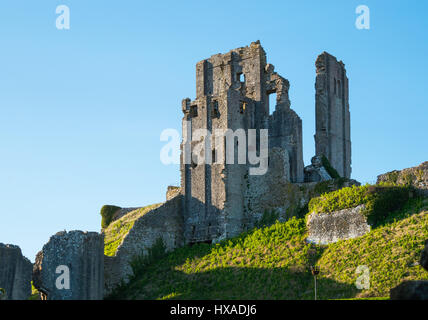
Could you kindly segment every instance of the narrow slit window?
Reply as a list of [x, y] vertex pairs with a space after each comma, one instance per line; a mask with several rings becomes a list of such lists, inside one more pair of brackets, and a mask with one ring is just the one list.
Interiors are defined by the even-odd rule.
[[246, 103], [245, 101], [241, 101], [240, 104], [240, 109], [239, 111], [242, 115], [245, 111], [247, 106], [246, 107]]
[[237, 73], [237, 81], [242, 82], [240, 83], [245, 83], [245, 75], [241, 72], [239, 73]]
[[190, 106], [190, 113], [192, 117], [197, 117], [198, 115], [197, 105], [192, 105], [194, 106]]
[[268, 97], [269, 103], [269, 115], [273, 115], [272, 114], [275, 109], [277, 102], [277, 96], [276, 92], [273, 92], [268, 94], [270, 96]]

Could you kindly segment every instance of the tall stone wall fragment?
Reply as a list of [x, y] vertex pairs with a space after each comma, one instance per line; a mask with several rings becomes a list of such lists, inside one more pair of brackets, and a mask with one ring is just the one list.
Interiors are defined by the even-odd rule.
[[104, 279], [104, 235], [94, 232], [71, 231], [67, 232], [63, 231], [58, 233], [51, 237], [49, 241], [37, 255], [33, 270], [33, 284], [42, 294], [43, 298], [49, 300], [98, 300], [103, 299]]
[[[248, 162], [238, 163], [238, 151], [241, 146], [250, 151], [248, 129], [256, 129], [258, 142], [261, 129], [268, 129], [269, 150], [280, 149], [287, 158], [280, 161], [287, 164], [284, 175], [291, 182], [303, 182], [302, 122], [300, 118], [291, 108], [288, 94], [289, 82], [274, 71], [274, 66], [266, 62], [266, 53], [258, 41], [249, 46], [235, 49], [225, 54], [217, 54], [196, 64], [196, 100], [187, 98], [182, 101], [183, 121], [183, 136], [181, 160], [181, 189], [184, 199], [184, 233], [186, 243], [218, 241], [222, 239], [235, 236], [245, 230], [249, 218], [244, 209], [247, 202], [245, 187], [251, 166]], [[246, 133], [244, 140], [237, 138], [230, 140], [216, 137], [214, 132], [230, 130], [234, 133], [241, 129]], [[219, 155], [224, 148], [229, 148], [229, 143], [234, 151], [234, 163], [226, 162], [226, 158], [218, 159]], [[190, 159], [190, 151], [194, 151], [199, 142], [206, 146], [196, 157], [213, 160], [200, 164], [196, 158]], [[205, 129], [213, 135], [206, 138], [197, 136], [201, 129]], [[269, 106], [269, 98], [270, 94], [276, 94], [276, 106]], [[253, 148], [260, 151], [260, 145], [256, 144]], [[260, 177], [259, 182], [264, 179]]]
[[0, 243], [0, 288], [4, 289], [3, 299], [8, 300], [27, 300], [31, 294], [31, 285], [32, 263], [22, 255], [21, 249], [17, 246]]
[[316, 150], [316, 155], [320, 156], [322, 155], [326, 156], [330, 163], [338, 172], [340, 176], [350, 178], [351, 174], [351, 151], [350, 128], [349, 96], [348, 81], [345, 68], [342, 61], [338, 62], [336, 58], [324, 51], [316, 60], [316, 82], [315, 86], [316, 92], [316, 132], [315, 136]]

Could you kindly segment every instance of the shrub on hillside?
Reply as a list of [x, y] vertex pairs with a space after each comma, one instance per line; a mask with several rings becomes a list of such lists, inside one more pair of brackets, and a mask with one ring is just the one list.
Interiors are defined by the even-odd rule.
[[111, 223], [113, 216], [117, 211], [121, 209], [120, 207], [109, 205], [104, 205], [101, 209], [100, 213], [102, 217], [102, 219], [101, 224], [102, 228], [106, 228]]

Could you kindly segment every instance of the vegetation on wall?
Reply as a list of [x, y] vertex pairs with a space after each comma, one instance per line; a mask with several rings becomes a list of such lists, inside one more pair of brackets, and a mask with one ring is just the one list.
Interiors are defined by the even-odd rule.
[[101, 208], [100, 213], [102, 217], [101, 224], [102, 229], [103, 228], [105, 228], [109, 226], [115, 213], [122, 208], [116, 206], [110, 205], [105, 205]]
[[263, 214], [261, 219], [256, 223], [256, 227], [259, 228], [266, 227], [264, 226], [269, 226], [273, 224], [277, 221], [279, 217], [279, 213], [275, 210], [271, 209], [273, 210], [265, 210]]
[[105, 236], [104, 241], [105, 244], [104, 249], [104, 254], [107, 256], [114, 256], [116, 253], [119, 246], [123, 241], [126, 236], [132, 228], [136, 220], [143, 216], [148, 212], [156, 208], [161, 205], [160, 203], [143, 207], [130, 212], [125, 215], [119, 219], [111, 223], [108, 227], [103, 230]]
[[[388, 297], [390, 288], [396, 286], [403, 280], [428, 279], [428, 273], [417, 263], [426, 238], [428, 238], [428, 211], [423, 211], [414, 215], [415, 210], [428, 205], [427, 202], [412, 199], [405, 205], [406, 211], [400, 210], [393, 215], [396, 219], [377, 228], [360, 238], [338, 242], [327, 246], [319, 246], [306, 243], [306, 227], [304, 219], [293, 218], [285, 223], [278, 222], [268, 227], [256, 228], [237, 237], [217, 244], [198, 244], [177, 249], [149, 264], [141, 262], [144, 270], [127, 285], [123, 286], [114, 298], [121, 299], [313, 299], [313, 278], [310, 272], [310, 266], [316, 264], [321, 270], [318, 280], [318, 299], [342, 299]], [[356, 289], [355, 282], [360, 275], [355, 270], [360, 265], [367, 265], [370, 273], [370, 289]]]
[[[132, 270], [132, 274], [129, 279], [130, 284], [138, 279], [138, 278], [143, 276], [149, 266], [162, 258], [166, 255], [166, 247], [162, 239], [163, 238], [158, 238], [155, 242], [152, 247], [147, 249], [145, 253], [144, 251], [139, 255], [134, 256], [130, 264]], [[109, 300], [116, 299], [120, 299], [127, 291], [128, 286], [122, 281], [109, 295], [106, 299]]]
[[399, 209], [408, 201], [413, 189], [409, 186], [395, 186], [383, 184], [384, 185], [370, 185], [346, 187], [336, 191], [324, 194], [319, 197], [311, 199], [308, 206], [309, 213], [329, 213], [340, 210], [355, 207], [364, 204], [365, 208], [362, 213], [366, 216], [370, 225], [374, 226], [382, 222], [390, 213]]
[[33, 281], [31, 281], [31, 285], [32, 289], [31, 296], [30, 294], [29, 300], [40, 300], [40, 294], [38, 290], [34, 287]]
[[347, 182], [351, 180], [349, 179], [341, 177], [335, 179], [319, 182], [316, 185], [314, 189], [314, 193], [318, 195], [337, 190], [342, 188], [346, 181]]
[[322, 160], [322, 164], [331, 178], [335, 179], [340, 178], [340, 176], [335, 168], [333, 168], [326, 156], [322, 155], [321, 160]]
[[[259, 226], [234, 238], [210, 245], [205, 243], [182, 247], [166, 254], [162, 241], [158, 242], [146, 256], [136, 257], [131, 264], [135, 275], [128, 284], [119, 286], [110, 298], [115, 299], [313, 299], [313, 278], [310, 272], [310, 266], [315, 265], [319, 266], [321, 271], [318, 279], [318, 299], [388, 299], [390, 289], [404, 280], [428, 280], [428, 274], [418, 263], [421, 251], [428, 236], [428, 198], [408, 198], [412, 189], [407, 186], [378, 185], [374, 186], [367, 185], [358, 187], [354, 186], [329, 193], [311, 201], [309, 208], [318, 212], [329, 212], [362, 204], [366, 205], [368, 216], [378, 220], [371, 232], [359, 238], [341, 241], [326, 246], [307, 243], [305, 239], [307, 234], [305, 219], [294, 217], [283, 223], [276, 221], [276, 211], [266, 211]], [[355, 283], [360, 274], [356, 271], [359, 265], [366, 265], [369, 271], [370, 285], [369, 289], [357, 289]]]

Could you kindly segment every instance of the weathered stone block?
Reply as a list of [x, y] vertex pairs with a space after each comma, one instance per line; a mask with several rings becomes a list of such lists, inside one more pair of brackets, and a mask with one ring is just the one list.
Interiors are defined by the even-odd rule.
[[311, 165], [308, 166], [304, 168], [304, 174], [305, 176], [304, 181], [307, 182], [318, 182], [325, 181], [333, 179], [332, 178], [328, 173], [326, 169], [323, 165], [321, 156], [314, 156], [311, 160]]
[[31, 294], [31, 285], [32, 263], [22, 255], [21, 249], [17, 246], [7, 244], [7, 245], [0, 243], [0, 288], [4, 288], [3, 299], [8, 300], [23, 300], [28, 299]]
[[[41, 292], [44, 299], [53, 300], [97, 300], [103, 298], [104, 278], [104, 235], [94, 232], [71, 231], [67, 232], [63, 231], [58, 233], [51, 237], [49, 241], [37, 255], [33, 270], [33, 282], [35, 287]], [[69, 271], [69, 288], [63, 288], [58, 285], [57, 281], [60, 276], [67, 277], [67, 273], [60, 266], [65, 266]], [[68, 281], [65, 279], [63, 285]]]
[[327, 244], [343, 240], [350, 239], [362, 236], [370, 231], [370, 227], [367, 223], [366, 218], [361, 213], [365, 206], [361, 205], [354, 208], [346, 209], [329, 213], [311, 213], [308, 218], [307, 224], [309, 233], [307, 241], [319, 244]]
[[417, 280], [419, 281], [404, 281], [395, 287], [390, 290], [390, 300], [428, 300], [428, 281]]
[[383, 174], [379, 175], [377, 178], [377, 183], [385, 182], [388, 183], [392, 183], [402, 185], [411, 185], [416, 188], [420, 196], [428, 196], [428, 160], [416, 167], [408, 168], [401, 170], [396, 170]]

